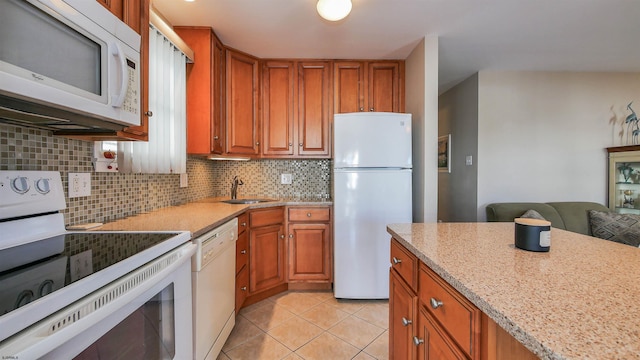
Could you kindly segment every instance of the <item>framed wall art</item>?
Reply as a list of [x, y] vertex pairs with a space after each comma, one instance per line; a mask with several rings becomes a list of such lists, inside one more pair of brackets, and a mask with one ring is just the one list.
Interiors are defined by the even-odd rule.
[[451, 173], [451, 134], [440, 136], [438, 138], [438, 172], [444, 172]]

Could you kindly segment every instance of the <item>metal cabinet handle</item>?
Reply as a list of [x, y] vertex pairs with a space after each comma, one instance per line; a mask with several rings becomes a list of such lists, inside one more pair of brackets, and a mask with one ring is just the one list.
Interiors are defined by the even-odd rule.
[[311, 217], [313, 215], [311, 213], [307, 213], [307, 217]]
[[399, 264], [403, 261], [402, 260], [395, 257], [393, 257], [392, 260], [393, 264]]
[[369, 111], [372, 112], [374, 111], [374, 108], [370, 108]]
[[257, 140], [256, 145], [258, 145], [259, 147], [260, 143], [259, 140], [258, 142]]
[[299, 147], [300, 145], [302, 148], [303, 144], [304, 143], [299, 143]]
[[280, 236], [281, 239], [284, 239], [285, 237], [284, 233], [283, 235], [282, 233]]
[[242, 225], [240, 226], [246, 227], [246, 222], [244, 222], [240, 224]]
[[248, 289], [246, 288], [248, 287], [244, 286], [240, 288], [241, 291], [245, 291]]
[[214, 136], [214, 140], [218, 140], [219, 138], [219, 136]]
[[288, 145], [289, 145], [290, 147], [294, 144], [290, 142]]
[[240, 253], [242, 254], [246, 254], [246, 250], [241, 250]]
[[424, 343], [424, 340], [422, 339], [420, 339], [414, 336], [413, 339], [413, 343], [414, 341], [415, 346], [419, 346], [419, 345]]
[[403, 326], [407, 326], [411, 324], [412, 324], [412, 320], [409, 320], [404, 317], [403, 316], [402, 321]]
[[434, 299], [436, 298], [431, 298], [430, 300], [430, 304], [433, 309], [436, 309], [442, 306], [443, 306], [443, 302], [439, 300]]
[[289, 238], [293, 238], [293, 234], [289, 234]]
[[359, 110], [360, 111], [364, 111], [364, 107], [360, 107]]
[[153, 112], [151, 111], [147, 111], [143, 114], [148, 117], [152, 117], [153, 116]]

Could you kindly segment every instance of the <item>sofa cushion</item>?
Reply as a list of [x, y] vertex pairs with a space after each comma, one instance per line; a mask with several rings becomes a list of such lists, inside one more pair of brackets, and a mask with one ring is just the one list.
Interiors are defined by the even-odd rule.
[[570, 202], [549, 202], [547, 204], [553, 207], [558, 213], [562, 219], [566, 230], [580, 233], [588, 235], [592, 235], [591, 229], [589, 225], [589, 211], [594, 210], [602, 212], [607, 212], [610, 210], [603, 205], [593, 202], [583, 202], [574, 201]]
[[[494, 203], [487, 205], [485, 209], [487, 217], [487, 221], [492, 222], [511, 222], [516, 218], [518, 218], [528, 210], [534, 210], [540, 214], [545, 220], [550, 221], [553, 228], [565, 229], [565, 225], [559, 213], [550, 205], [543, 203], [513, 202], [515, 203]], [[585, 222], [587, 222], [586, 214], [585, 216]]]
[[600, 238], [617, 242], [637, 247], [640, 245], [640, 215], [626, 214], [622, 214], [606, 211], [606, 212], [591, 210], [589, 213], [589, 220], [593, 236]]

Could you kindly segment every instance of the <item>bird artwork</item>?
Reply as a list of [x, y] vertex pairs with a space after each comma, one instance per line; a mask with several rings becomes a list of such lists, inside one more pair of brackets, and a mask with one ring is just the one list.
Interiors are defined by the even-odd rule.
[[[627, 105], [627, 109], [632, 113], [626, 117], [625, 124], [627, 124], [627, 144], [638, 144], [638, 139], [640, 135], [640, 127], [638, 123], [639, 121], [637, 115], [631, 106], [632, 102]], [[631, 136], [631, 139], [628, 137]], [[632, 129], [632, 131], [629, 130]]]

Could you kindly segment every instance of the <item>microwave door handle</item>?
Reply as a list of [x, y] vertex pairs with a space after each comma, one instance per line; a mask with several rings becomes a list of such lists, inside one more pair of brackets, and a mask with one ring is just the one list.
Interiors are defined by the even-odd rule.
[[120, 76], [121, 84], [119, 93], [112, 94], [112, 107], [117, 108], [121, 107], [124, 102], [126, 95], [128, 83], [128, 73], [126, 65], [126, 59], [121, 47], [118, 43], [111, 43], [111, 49], [112, 55], [117, 58], [120, 66]]

